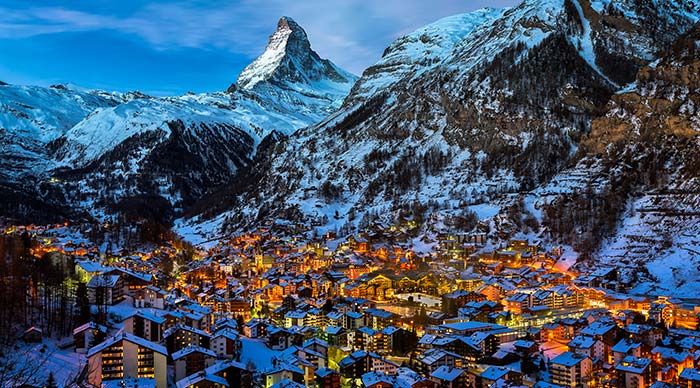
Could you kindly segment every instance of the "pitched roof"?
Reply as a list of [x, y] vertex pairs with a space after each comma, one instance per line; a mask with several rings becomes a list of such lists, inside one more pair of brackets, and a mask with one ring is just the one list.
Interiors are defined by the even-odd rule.
[[616, 365], [615, 369], [620, 372], [627, 372], [637, 374], [642, 374], [651, 364], [652, 360], [647, 358], [637, 358], [632, 356], [628, 356], [623, 358], [621, 362], [617, 365]]
[[579, 363], [589, 357], [571, 352], [565, 352], [551, 360], [552, 365], [553, 364], [561, 365], [569, 367], [573, 366]]
[[177, 360], [191, 354], [195, 353], [199, 353], [207, 355], [212, 357], [216, 357], [216, 354], [212, 351], [208, 349], [198, 346], [191, 345], [184, 348], [172, 354], [172, 359]]
[[167, 349], [163, 346], [128, 333], [121, 331], [114, 336], [109, 338], [103, 342], [88, 350], [87, 358], [123, 340], [136, 344], [141, 347], [143, 347], [164, 355], [167, 355]]
[[495, 381], [500, 379], [507, 375], [511, 370], [507, 368], [503, 367], [494, 366], [490, 366], [489, 368], [482, 372], [479, 376], [484, 379]]
[[119, 281], [120, 277], [119, 275], [96, 275], [91, 278], [86, 287], [92, 288], [103, 287], [108, 287], [112, 288], [112, 287], [116, 286], [117, 282]]
[[430, 376], [445, 381], [453, 381], [460, 377], [464, 372], [464, 370], [443, 365], [436, 369]]

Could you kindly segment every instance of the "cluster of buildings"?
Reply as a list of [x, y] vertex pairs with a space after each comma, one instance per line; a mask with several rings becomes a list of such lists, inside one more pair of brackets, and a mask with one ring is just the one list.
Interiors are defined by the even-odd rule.
[[376, 226], [363, 235], [340, 239], [331, 234], [309, 239], [300, 234], [264, 229], [220, 243], [200, 258], [167, 274], [148, 257], [129, 257], [109, 264], [100, 259], [77, 259], [76, 271], [87, 282], [90, 304], [119, 313], [104, 322], [88, 322], [74, 330], [74, 349], [87, 355], [86, 383], [96, 386], [150, 385], [157, 387], [373, 387], [588, 387], [663, 388], [700, 386], [700, 306], [668, 298], [627, 295], [615, 269], [603, 268], [581, 275], [562, 262], [559, 252], [545, 250], [540, 243], [513, 239], [508, 244], [489, 250], [485, 234], [439, 235], [430, 253], [417, 253], [395, 228]]

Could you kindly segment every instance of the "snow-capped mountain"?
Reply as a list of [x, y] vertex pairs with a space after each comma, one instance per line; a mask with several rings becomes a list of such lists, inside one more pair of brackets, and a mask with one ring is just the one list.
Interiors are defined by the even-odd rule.
[[225, 92], [157, 98], [137, 93], [110, 93], [66, 87], [47, 88], [8, 86], [0, 86], [0, 100], [4, 112], [0, 119], [3, 136], [14, 140], [2, 147], [3, 162], [13, 168], [3, 169], [5, 182], [17, 181], [18, 176], [25, 184], [30, 178], [50, 185], [46, 190], [59, 193], [75, 208], [90, 210], [93, 215], [114, 211], [114, 205], [130, 197], [147, 196], [163, 197], [179, 211], [212, 188], [228, 182], [237, 172], [248, 167], [264, 139], [272, 141], [319, 121], [339, 106], [357, 78], [317, 55], [311, 48], [305, 32], [291, 18], [283, 17], [263, 54], [242, 72], [239, 81]]
[[332, 106], [347, 96], [349, 88], [353, 85], [358, 77], [341, 69], [328, 60], [320, 58], [318, 54], [312, 50], [306, 33], [295, 21], [288, 17], [283, 17], [279, 20], [277, 29], [270, 37], [266, 48], [262, 55], [244, 69], [240, 74], [236, 84], [242, 88], [260, 93], [273, 92], [280, 90], [309, 98], [327, 100]]
[[77, 90], [69, 85], [55, 85], [48, 88], [28, 86], [13, 86], [5, 84], [0, 86], [0, 154], [1, 167], [0, 171], [0, 180], [15, 180], [32, 171], [41, 171], [47, 169], [49, 161], [45, 154], [45, 145], [62, 136], [73, 126], [80, 122], [83, 118], [96, 109], [116, 106], [122, 102], [120, 96], [114, 95], [91, 93]]

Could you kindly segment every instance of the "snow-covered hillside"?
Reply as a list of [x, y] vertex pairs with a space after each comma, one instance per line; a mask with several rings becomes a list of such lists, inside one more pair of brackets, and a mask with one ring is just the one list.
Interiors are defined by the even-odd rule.
[[504, 9], [485, 8], [473, 12], [446, 17], [399, 38], [386, 48], [382, 57], [378, 62], [364, 71], [360, 81], [356, 83], [346, 104], [351, 104], [370, 97], [407, 78], [416, 78], [426, 71], [438, 65], [452, 54], [455, 45], [476, 28], [487, 26], [491, 21], [505, 13]]
[[48, 88], [29, 86], [0, 85], [0, 163], [3, 167], [0, 171], [0, 179], [16, 181], [27, 173], [43, 171], [50, 167], [50, 162], [46, 156], [45, 146], [63, 135], [92, 111], [115, 106], [122, 102], [120, 95], [100, 94], [81, 91], [69, 85], [56, 85]]

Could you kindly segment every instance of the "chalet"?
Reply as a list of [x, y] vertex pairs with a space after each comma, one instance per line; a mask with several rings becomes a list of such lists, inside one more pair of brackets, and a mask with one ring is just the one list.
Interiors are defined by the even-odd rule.
[[381, 330], [386, 327], [394, 325], [400, 317], [399, 315], [382, 309], [376, 308], [369, 308], [364, 311], [365, 319], [367, 323], [372, 329], [377, 330]]
[[163, 334], [163, 340], [169, 353], [171, 354], [190, 346], [197, 346], [209, 349], [210, 347], [211, 335], [208, 333], [198, 329], [188, 326], [179, 324], [166, 330]]
[[518, 386], [522, 381], [522, 375], [519, 373], [505, 367], [491, 366], [477, 376], [477, 386], [484, 388], [488, 388], [495, 384], [503, 382], [508, 382]]
[[294, 326], [304, 326], [308, 324], [307, 312], [295, 310], [296, 311], [289, 311], [285, 313], [284, 318], [285, 322], [284, 326], [287, 328]]
[[322, 355], [324, 358], [328, 356], [328, 352], [329, 344], [325, 341], [318, 338], [312, 338], [303, 342], [302, 347], [304, 349], [311, 350]]
[[376, 371], [371, 371], [366, 373], [361, 376], [362, 387], [369, 388], [393, 388], [395, 381], [393, 378], [382, 372]]
[[195, 373], [177, 382], [177, 388], [193, 388], [198, 387], [205, 388], [253, 388], [252, 373], [247, 370], [245, 365], [239, 362], [227, 360], [221, 360], [210, 366], [200, 372]]
[[321, 338], [328, 342], [331, 346], [342, 347], [347, 345], [347, 335], [346, 331], [343, 327], [335, 326], [327, 326], [321, 333]]
[[549, 369], [551, 377], [551, 383], [566, 387], [578, 387], [590, 379], [592, 372], [592, 360], [587, 356], [569, 352], [564, 352], [550, 361], [550, 365]]
[[662, 368], [656, 372], [660, 374], [656, 376], [660, 380], [666, 380], [669, 378], [675, 378], [683, 369], [695, 367], [694, 362], [694, 356], [690, 353], [686, 351], [662, 346], [656, 346], [651, 351], [651, 357], [655, 364], [662, 367]]
[[103, 273], [105, 271], [110, 269], [109, 267], [105, 267], [101, 264], [99, 262], [87, 260], [76, 261], [75, 272], [77, 276], [83, 283], [87, 283], [93, 277]]
[[[648, 350], [649, 348], [645, 346], [640, 342], [637, 342], [627, 338], [624, 338], [621, 340], [611, 348], [612, 353], [615, 364], [619, 364], [625, 357], [630, 356], [640, 358], [643, 356], [643, 353], [649, 353]], [[643, 352], [643, 349], [646, 347], [647, 351]]]
[[700, 388], [700, 371], [696, 368], [685, 368], [680, 374], [678, 379], [679, 385], [685, 388]]
[[154, 286], [146, 286], [146, 287], [135, 290], [133, 299], [134, 307], [139, 308], [150, 308], [165, 309], [165, 298], [167, 294], [166, 292]]
[[304, 380], [304, 371], [297, 366], [292, 365], [276, 361], [273, 367], [263, 372], [263, 380], [266, 387], [271, 387], [286, 380], [292, 381], [301, 384]]
[[457, 315], [458, 309], [465, 306], [468, 302], [480, 302], [486, 300], [487, 298], [483, 295], [472, 291], [458, 290], [449, 293], [443, 294], [442, 299], [442, 306], [441, 304], [442, 311], [452, 315], [453, 316]]
[[452, 368], [448, 366], [441, 366], [430, 374], [430, 379], [436, 383], [438, 388], [458, 388], [462, 387], [467, 386], [466, 381], [466, 373], [464, 370], [456, 368]]
[[592, 359], [603, 359], [605, 356], [605, 344], [601, 341], [592, 337], [580, 335], [573, 338], [572, 340], [568, 342], [568, 350], [573, 353], [589, 357]]
[[625, 330], [628, 334], [630, 338], [635, 341], [644, 343], [646, 345], [651, 348], [655, 347], [657, 343], [663, 336], [663, 331], [659, 328], [654, 326], [648, 325], [634, 324], [630, 324], [625, 327]]
[[447, 366], [451, 368], [462, 368], [463, 357], [458, 354], [441, 349], [433, 348], [425, 351], [418, 355], [416, 359], [416, 370], [425, 375], [429, 375], [436, 371], [440, 366]]
[[231, 387], [228, 381], [224, 378], [216, 375], [199, 372], [182, 379], [176, 382], [176, 388], [226, 388]]
[[245, 324], [243, 328], [243, 333], [246, 337], [253, 338], [261, 338], [267, 336], [267, 329], [268, 323], [261, 319], [254, 318], [256, 319], [252, 319]]
[[617, 364], [615, 368], [618, 373], [618, 382], [617, 386], [628, 388], [644, 388], [650, 386], [652, 382], [656, 381], [653, 375], [652, 364], [652, 360], [647, 358], [639, 358], [632, 356], [626, 356], [621, 362]]
[[132, 271], [122, 268], [116, 267], [104, 272], [105, 275], [112, 276], [118, 275], [122, 279], [125, 289], [125, 294], [134, 297], [137, 290], [140, 290], [152, 284], [154, 280], [153, 274], [151, 274]]
[[434, 381], [421, 375], [418, 373], [407, 367], [401, 367], [396, 370], [394, 378], [396, 382], [395, 387], [416, 388], [436, 388], [436, 385]]
[[361, 376], [369, 371], [385, 372], [393, 374], [399, 366], [394, 363], [387, 360], [376, 354], [363, 351], [356, 351], [345, 357], [338, 363], [341, 375], [347, 378], [360, 378]]
[[342, 326], [347, 330], [355, 330], [365, 325], [365, 319], [363, 314], [356, 312], [351, 311], [344, 314], [342, 320]]
[[607, 322], [600, 320], [592, 323], [585, 328], [581, 329], [580, 334], [591, 337], [602, 342], [603, 344], [603, 350], [602, 354], [598, 354], [597, 356], [607, 361], [607, 358], [610, 353], [610, 349], [617, 343], [622, 331], [620, 329], [614, 322]]
[[315, 382], [318, 388], [341, 388], [340, 373], [334, 370], [327, 368], [322, 368], [315, 371], [315, 376], [316, 374]]
[[237, 357], [240, 353], [242, 349], [242, 345], [238, 333], [229, 327], [223, 327], [215, 332], [212, 336], [211, 341], [211, 350], [215, 352], [217, 357], [221, 359], [232, 359]]
[[537, 343], [533, 341], [522, 340], [518, 340], [513, 343], [515, 352], [522, 357], [528, 356], [538, 351], [538, 347]]
[[283, 350], [295, 345], [298, 346], [302, 345], [303, 341], [303, 335], [295, 331], [291, 330], [272, 326], [268, 331], [266, 341], [268, 347], [275, 350]]

